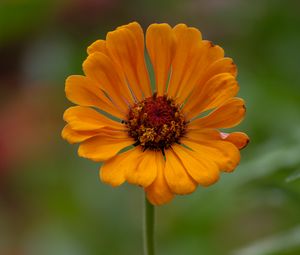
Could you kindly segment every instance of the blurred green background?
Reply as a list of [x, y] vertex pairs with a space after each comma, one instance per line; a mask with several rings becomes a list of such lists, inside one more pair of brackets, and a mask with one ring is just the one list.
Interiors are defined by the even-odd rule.
[[136, 20], [145, 28], [153, 22], [167, 22], [173, 25], [182, 22], [200, 29], [204, 37], [223, 47], [227, 55], [233, 58], [239, 69], [240, 96], [247, 101], [247, 116], [242, 125], [235, 129], [247, 132], [251, 138], [251, 143], [242, 153], [243, 158], [241, 164], [233, 174], [224, 174], [217, 184], [209, 188], [199, 188], [192, 196], [176, 197], [173, 202], [157, 209], [157, 229], [156, 234], [158, 255], [199, 255], [300, 255], [300, 79], [299, 75], [300, 57], [300, 1], [272, 1], [214, 0], [206, 1], [188, 0], [184, 1], [92, 0], [58, 1], [43, 0], [1, 0], [0, 5], [0, 255], [107, 255], [142, 254], [142, 237], [141, 232], [143, 193], [139, 187], [124, 185], [115, 189], [101, 183], [98, 179], [99, 164], [77, 157], [76, 146], [70, 145], [59, 137], [63, 124], [62, 113], [70, 104], [64, 96], [64, 80], [69, 74], [81, 74], [81, 64], [86, 56], [86, 47], [96, 39], [104, 38], [106, 33], [118, 26]]

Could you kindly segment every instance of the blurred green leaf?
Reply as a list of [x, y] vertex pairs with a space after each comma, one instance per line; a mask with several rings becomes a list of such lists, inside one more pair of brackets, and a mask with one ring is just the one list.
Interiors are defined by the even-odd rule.
[[287, 251], [292, 249], [296, 247], [300, 247], [300, 225], [283, 233], [274, 235], [271, 236], [258, 241], [251, 244], [250, 245], [233, 252], [232, 255], [262, 255], [281, 254], [283, 255]]
[[300, 171], [299, 169], [295, 171], [290, 175], [286, 178], [286, 182], [292, 182], [297, 180], [300, 179]]

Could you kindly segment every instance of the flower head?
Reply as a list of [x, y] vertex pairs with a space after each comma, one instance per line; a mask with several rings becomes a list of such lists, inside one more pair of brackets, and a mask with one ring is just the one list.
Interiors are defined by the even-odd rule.
[[246, 146], [249, 140], [248, 136], [242, 132], [224, 133], [218, 129], [233, 127], [240, 123], [245, 113], [244, 100], [235, 97], [239, 89], [236, 79], [237, 70], [231, 58], [224, 57], [223, 49], [203, 39], [199, 30], [180, 24], [172, 28], [167, 24], [153, 24], [148, 27], [145, 38], [145, 43], [155, 77], [155, 90], [151, 89], [149, 74], [146, 64], [143, 30], [138, 23], [134, 22], [108, 33], [105, 40], [98, 40], [87, 48], [88, 56], [83, 65], [84, 76], [74, 75], [67, 78], [65, 90], [68, 99], [79, 106], [71, 107], [64, 112], [64, 119], [67, 123], [62, 132], [62, 137], [71, 143], [79, 143], [78, 155], [104, 164], [100, 170], [100, 180], [113, 186], [118, 186], [125, 182], [142, 186], [152, 204], [160, 205], [169, 202], [175, 194], [188, 194], [194, 191], [198, 185], [209, 186], [218, 180], [221, 171], [230, 172], [234, 170], [240, 161], [240, 149]]

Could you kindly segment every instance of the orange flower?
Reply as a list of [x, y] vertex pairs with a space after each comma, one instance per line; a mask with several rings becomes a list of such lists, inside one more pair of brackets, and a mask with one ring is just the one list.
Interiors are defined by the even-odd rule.
[[[74, 75], [67, 78], [65, 90], [68, 99], [79, 106], [71, 107], [64, 112], [64, 120], [68, 123], [62, 131], [62, 137], [71, 143], [80, 143], [78, 151], [79, 156], [103, 163], [100, 172], [101, 181], [117, 187], [126, 181], [143, 187], [150, 202], [156, 205], [164, 204], [171, 200], [175, 194], [188, 194], [194, 191], [198, 185], [209, 186], [218, 180], [221, 171], [230, 172], [234, 170], [240, 161], [240, 149], [246, 146], [249, 140], [246, 134], [238, 132], [228, 134], [222, 133], [217, 129], [234, 127], [241, 122], [245, 113], [244, 100], [235, 97], [239, 89], [236, 79], [237, 71], [232, 59], [225, 57], [222, 48], [202, 39], [200, 31], [182, 24], [177, 25], [173, 28], [166, 24], [153, 24], [148, 27], [145, 38], [147, 51], [154, 71], [155, 93], [151, 88], [150, 79], [145, 60], [144, 35], [139, 23], [133, 22], [108, 33], [105, 40], [98, 40], [88, 47], [87, 51], [89, 55], [83, 64], [84, 76]], [[209, 110], [213, 110], [205, 115]]]

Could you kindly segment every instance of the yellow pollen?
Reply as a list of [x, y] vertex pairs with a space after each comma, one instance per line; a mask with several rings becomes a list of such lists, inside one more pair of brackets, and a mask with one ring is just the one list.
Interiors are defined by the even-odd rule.
[[137, 103], [131, 107], [128, 115], [128, 119], [125, 123], [127, 126], [129, 131], [129, 135], [133, 137], [136, 141], [136, 145], [142, 145], [145, 149], [158, 150], [162, 150], [170, 148], [173, 143], [180, 143], [180, 138], [184, 135], [186, 123], [183, 114], [180, 110], [180, 106], [175, 103], [175, 101], [165, 96], [154, 96], [145, 99], [142, 101]]

